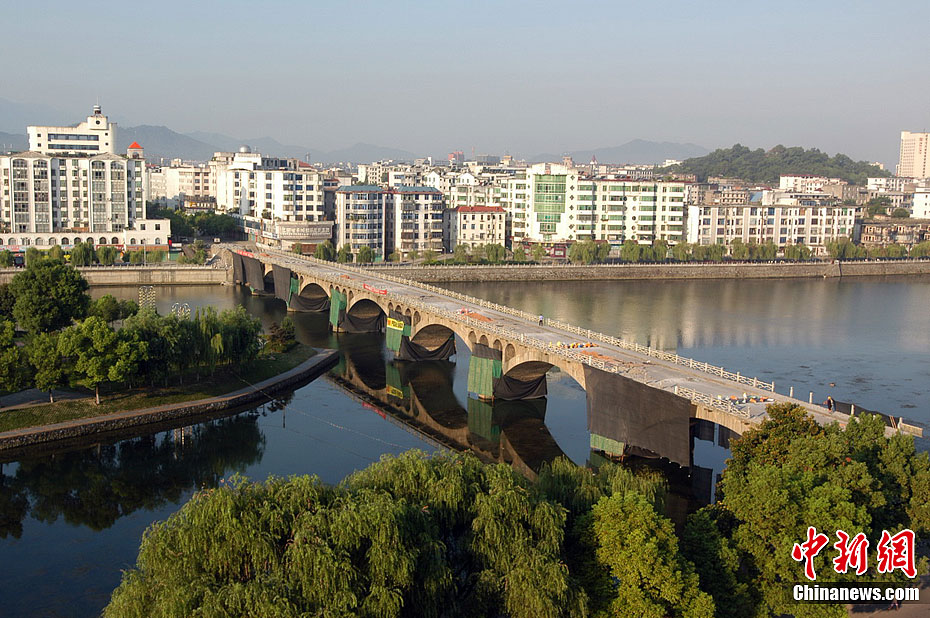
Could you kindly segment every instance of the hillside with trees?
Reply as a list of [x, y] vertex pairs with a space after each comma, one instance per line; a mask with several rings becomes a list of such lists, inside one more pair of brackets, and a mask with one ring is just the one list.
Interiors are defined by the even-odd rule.
[[864, 161], [857, 162], [840, 152], [833, 157], [815, 148], [807, 150], [802, 147], [786, 147], [780, 144], [767, 151], [761, 148], [752, 150], [738, 143], [730, 148], [718, 149], [704, 156], [688, 159], [678, 165], [666, 169], [671, 172], [693, 174], [702, 182], [711, 176], [737, 178], [756, 183], [777, 184], [780, 175], [803, 174], [821, 175], [831, 178], [839, 178], [858, 185], [865, 185], [867, 177], [888, 177], [890, 173]]

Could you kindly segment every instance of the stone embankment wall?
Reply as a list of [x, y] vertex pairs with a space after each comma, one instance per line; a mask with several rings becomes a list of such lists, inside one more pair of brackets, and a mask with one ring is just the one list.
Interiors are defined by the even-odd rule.
[[[95, 287], [137, 285], [199, 285], [222, 284], [227, 282], [227, 272], [225, 267], [176, 265], [162, 265], [160, 266], [111, 266], [83, 267], [79, 269], [90, 285]], [[0, 269], [0, 283], [9, 283], [16, 274], [23, 270], [19, 268]]]
[[753, 279], [806, 277], [815, 278], [930, 274], [930, 260], [904, 261], [872, 261], [835, 263], [825, 262], [795, 263], [679, 264], [632, 264], [576, 266], [570, 265], [484, 266], [372, 266], [369, 270], [428, 283], [449, 282], [585, 280], [682, 279]]
[[48, 425], [19, 429], [0, 433], [0, 452], [7, 451], [59, 441], [73, 440], [99, 434], [123, 431], [130, 428], [151, 425], [233, 409], [268, 400], [269, 396], [319, 377], [338, 362], [338, 351], [328, 350], [319, 353], [291, 370], [259, 383], [222, 396], [143, 409], [109, 414]]

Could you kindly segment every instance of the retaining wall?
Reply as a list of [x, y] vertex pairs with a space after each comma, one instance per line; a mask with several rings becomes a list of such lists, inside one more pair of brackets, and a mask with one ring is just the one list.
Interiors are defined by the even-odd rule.
[[894, 261], [779, 263], [695, 264], [633, 264], [580, 266], [568, 265], [482, 266], [371, 266], [370, 270], [427, 283], [448, 282], [588, 280], [681, 279], [727, 279], [812, 278], [862, 276], [913, 275], [930, 274], [930, 260], [909, 261]]
[[338, 351], [328, 350], [317, 354], [300, 365], [284, 373], [246, 388], [222, 396], [143, 409], [109, 414], [48, 425], [19, 429], [0, 433], [0, 452], [45, 444], [51, 442], [72, 440], [98, 434], [121, 431], [131, 428], [154, 424], [223, 411], [268, 400], [269, 396], [294, 386], [317, 378], [338, 362]]
[[[224, 267], [179, 265], [173, 266], [164, 265], [162, 266], [113, 266], [83, 267], [78, 269], [91, 286], [99, 287], [110, 286], [145, 285], [206, 285], [227, 283], [227, 271]], [[18, 268], [0, 269], [0, 283], [9, 283], [16, 274], [23, 271]]]

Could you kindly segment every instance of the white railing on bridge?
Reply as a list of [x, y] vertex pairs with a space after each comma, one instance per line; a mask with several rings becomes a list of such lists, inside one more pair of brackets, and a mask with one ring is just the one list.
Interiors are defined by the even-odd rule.
[[678, 386], [674, 386], [674, 393], [680, 395], [689, 399], [693, 402], [702, 404], [706, 406], [718, 409], [733, 415], [749, 419], [750, 415], [748, 409], [741, 408], [729, 400], [711, 396], [707, 394], [686, 387]]
[[[555, 319], [545, 318], [545, 325], [567, 331], [584, 337], [665, 361], [684, 367], [716, 376], [765, 391], [774, 392], [774, 382], [765, 382], [755, 377], [745, 376], [738, 372], [732, 372], [718, 366], [654, 348], [588, 329], [584, 329]], [[398, 283], [415, 287], [513, 316], [534, 323], [538, 321], [537, 315], [429, 284], [419, 282], [346, 264], [337, 264], [309, 256], [285, 253], [271, 249], [266, 250], [288, 257], [301, 258], [309, 262], [331, 267], [336, 266], [348, 270]]]

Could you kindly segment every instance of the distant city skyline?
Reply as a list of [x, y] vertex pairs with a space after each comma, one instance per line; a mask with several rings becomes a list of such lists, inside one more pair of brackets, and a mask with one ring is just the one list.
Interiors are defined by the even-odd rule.
[[[241, 139], [264, 136], [325, 152], [362, 142], [432, 155], [451, 150], [529, 155], [618, 146], [634, 139], [696, 144], [711, 149], [741, 143], [752, 148], [797, 145], [884, 163], [892, 169], [897, 161], [900, 130], [923, 131], [930, 125], [930, 71], [923, 46], [930, 8], [926, 3], [781, 2], [776, 9], [742, 2], [674, 3], [658, 12], [644, 5], [479, 2], [459, 3], [397, 2], [366, 6], [327, 2], [262, 5], [240, 2], [183, 4], [169, 1], [153, 5], [103, 5], [94, 11], [64, 2], [6, 7], [8, 29], [0, 39], [0, 53], [6, 60], [1, 98], [67, 114], [68, 118], [35, 118], [34, 123], [79, 121], [97, 100], [121, 126], [163, 125], [182, 133], [215, 132]], [[0, 131], [25, 133], [3, 122]]]

